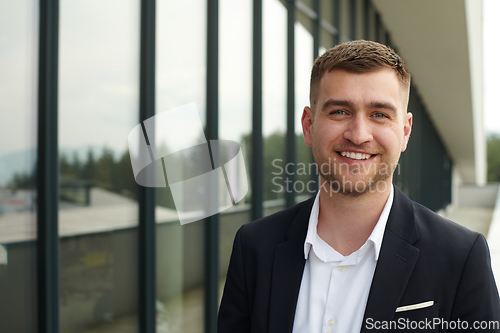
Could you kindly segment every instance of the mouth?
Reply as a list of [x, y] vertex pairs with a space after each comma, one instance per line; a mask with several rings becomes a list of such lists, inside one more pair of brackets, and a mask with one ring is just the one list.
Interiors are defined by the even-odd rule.
[[362, 153], [358, 152], [342, 151], [338, 152], [336, 152], [342, 156], [351, 160], [355, 160], [360, 161], [367, 160], [376, 155], [374, 154]]

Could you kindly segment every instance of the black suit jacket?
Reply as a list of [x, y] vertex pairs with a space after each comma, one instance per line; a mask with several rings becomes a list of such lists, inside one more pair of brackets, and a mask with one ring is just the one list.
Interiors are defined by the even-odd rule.
[[[475, 321], [500, 321], [500, 305], [499, 296], [493, 277], [488, 247], [484, 236], [444, 219], [423, 206], [412, 201], [395, 187], [394, 200], [387, 224], [365, 311], [361, 332], [387, 331], [383, 325], [396, 324], [410, 320], [417, 322], [438, 320], [468, 322], [470, 332]], [[303, 252], [309, 219], [314, 198], [272, 215], [244, 225], [236, 235], [219, 313], [218, 333], [248, 332], [263, 333], [279, 333], [292, 332], [294, 317], [305, 261]], [[421, 303], [434, 300], [434, 306], [403, 312], [395, 312], [397, 307]], [[443, 323], [417, 332], [451, 331]], [[491, 328], [488, 332], [500, 332]], [[401, 330], [402, 326], [392, 326]]]

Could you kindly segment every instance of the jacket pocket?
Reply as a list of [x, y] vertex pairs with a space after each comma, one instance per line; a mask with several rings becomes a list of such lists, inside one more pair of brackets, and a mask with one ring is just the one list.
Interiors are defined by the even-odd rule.
[[441, 320], [439, 317], [439, 304], [437, 302], [431, 306], [412, 310], [396, 312], [392, 320], [393, 326], [389, 328], [388, 332], [438, 332], [441, 327]]

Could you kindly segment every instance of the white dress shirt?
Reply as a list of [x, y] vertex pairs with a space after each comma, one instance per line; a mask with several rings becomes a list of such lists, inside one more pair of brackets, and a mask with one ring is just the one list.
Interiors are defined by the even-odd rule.
[[387, 220], [393, 203], [393, 189], [391, 185], [391, 192], [377, 223], [368, 239], [360, 249], [347, 256], [343, 256], [318, 236], [317, 229], [319, 210], [319, 192], [316, 197], [311, 212], [307, 234], [304, 246], [304, 255], [306, 260], [297, 303], [293, 328], [293, 333], [311, 333], [360, 332], [365, 309], [372, 280], [379, 254]]

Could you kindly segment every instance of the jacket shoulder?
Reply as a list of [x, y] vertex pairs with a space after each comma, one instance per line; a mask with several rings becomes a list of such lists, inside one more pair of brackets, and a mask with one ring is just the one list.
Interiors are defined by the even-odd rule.
[[297, 233], [303, 232], [305, 237], [309, 220], [310, 211], [314, 202], [314, 197], [290, 207], [273, 214], [248, 223], [242, 226], [238, 232], [242, 238], [248, 241], [256, 241], [260, 244], [270, 243], [275, 244], [285, 241], [287, 236]]
[[479, 233], [471, 230], [434, 212], [421, 204], [413, 202], [413, 205], [415, 220], [419, 236], [421, 241], [438, 245], [439, 243], [441, 249], [450, 249], [453, 251], [463, 251], [468, 252], [477, 239], [480, 235]]

